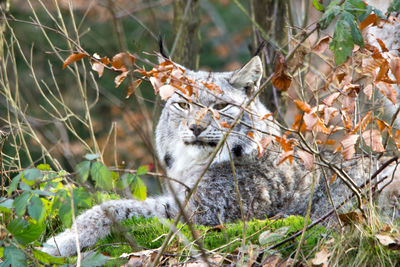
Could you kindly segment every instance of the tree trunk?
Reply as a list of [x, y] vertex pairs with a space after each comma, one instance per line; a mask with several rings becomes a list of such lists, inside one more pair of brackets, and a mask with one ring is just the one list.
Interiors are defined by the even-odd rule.
[[[287, 11], [287, 1], [277, 0], [250, 0], [252, 14], [254, 19], [263, 30], [267, 36], [266, 48], [264, 50], [263, 57], [265, 65], [265, 73], [267, 77], [273, 72], [276, 58], [279, 51], [278, 47], [284, 48], [286, 46], [288, 38], [288, 33], [286, 25]], [[264, 92], [264, 102], [270, 111], [277, 111], [276, 103], [274, 103], [274, 99], [279, 99], [279, 93], [269, 85]], [[256, 49], [260, 42], [257, 27], [253, 24], [253, 47]], [[276, 92], [275, 97], [273, 90]]]
[[174, 19], [173, 21], [175, 41], [171, 51], [171, 55], [174, 61], [187, 67], [194, 70], [198, 69], [198, 59], [200, 38], [199, 31], [200, 20], [199, 13], [199, 0], [174, 0]]

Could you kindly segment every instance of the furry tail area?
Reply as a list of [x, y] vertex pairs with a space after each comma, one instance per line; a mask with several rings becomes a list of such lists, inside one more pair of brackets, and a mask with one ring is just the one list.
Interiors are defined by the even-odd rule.
[[99, 239], [103, 238], [109, 234], [113, 223], [120, 222], [133, 216], [154, 217], [164, 218], [176, 214], [175, 203], [172, 197], [165, 197], [161, 196], [156, 198], [149, 198], [144, 201], [132, 200], [116, 200], [108, 201], [100, 205], [95, 206], [78, 216], [72, 227], [57, 235], [48, 239], [43, 248], [42, 251], [54, 256], [70, 256], [77, 253], [77, 234], [80, 249], [94, 245]]

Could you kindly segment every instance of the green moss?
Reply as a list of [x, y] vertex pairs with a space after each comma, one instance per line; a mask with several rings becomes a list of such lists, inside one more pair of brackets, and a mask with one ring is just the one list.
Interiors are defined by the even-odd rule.
[[[261, 249], [267, 248], [302, 229], [304, 224], [304, 218], [297, 216], [291, 216], [287, 218], [275, 220], [253, 220], [246, 223], [246, 244], [252, 244], [259, 245]], [[208, 250], [224, 247], [218, 250], [218, 253], [229, 253], [241, 246], [243, 235], [243, 225], [241, 221], [236, 223], [227, 224], [221, 229], [217, 228], [194, 225], [195, 230], [199, 235], [204, 247]], [[123, 222], [127, 230], [126, 234], [130, 234], [143, 249], [158, 248], [161, 246], [169, 229], [168, 225], [172, 224], [172, 221], [166, 221], [162, 222], [156, 218], [132, 218]], [[106, 245], [110, 244], [127, 243], [123, 233], [113, 233], [98, 243], [102, 246], [100, 251], [108, 254], [113, 257], [119, 257], [122, 253], [134, 251], [129, 245]], [[180, 223], [178, 226], [179, 232], [170, 243], [167, 251], [176, 254], [190, 254], [189, 246], [185, 248], [185, 244], [192, 243], [193, 239], [190, 233], [189, 227]], [[320, 226], [317, 230], [313, 229], [308, 232], [309, 237], [302, 247], [302, 252], [306, 253], [316, 246], [322, 235], [326, 234], [326, 229]], [[290, 226], [289, 230], [278, 240], [262, 245], [259, 244], [259, 238], [260, 234], [268, 230], [272, 232], [287, 226]], [[296, 249], [297, 239], [278, 248], [283, 256], [288, 256]], [[224, 245], [231, 243], [228, 247]], [[186, 243], [182, 240], [187, 239]]]

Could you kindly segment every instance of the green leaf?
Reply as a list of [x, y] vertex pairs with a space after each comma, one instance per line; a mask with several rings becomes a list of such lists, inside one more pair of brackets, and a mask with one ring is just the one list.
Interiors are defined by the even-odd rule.
[[325, 13], [323, 15], [320, 20], [320, 24], [322, 29], [326, 29], [330, 24], [335, 17], [341, 12], [341, 6], [337, 5], [340, 3], [340, 0], [335, 0], [330, 3], [326, 9]]
[[36, 196], [32, 196], [32, 197], [28, 206], [28, 213], [32, 219], [33, 219], [40, 223], [41, 222], [46, 218], [46, 211], [43, 203], [41, 199], [42, 198], [40, 198]]
[[320, 1], [318, 0], [313, 0], [313, 4], [315, 8], [319, 11], [323, 12], [324, 11], [324, 7]]
[[342, 18], [349, 24], [351, 30], [351, 34], [353, 41], [353, 42], [362, 47], [364, 46], [364, 42], [361, 31], [359, 29], [358, 25], [356, 24], [355, 17], [350, 13], [346, 11], [345, 10], [342, 14]]
[[367, 6], [364, 2], [363, 0], [347, 0], [345, 3], [344, 8], [345, 6], [345, 10], [352, 12], [361, 13], [365, 12]]
[[82, 260], [81, 265], [83, 267], [89, 267], [104, 266], [109, 258], [109, 257], [106, 256], [100, 253], [94, 253], [90, 255]]
[[13, 204], [14, 200], [12, 199], [7, 199], [3, 197], [0, 197], [0, 211], [3, 212], [10, 212], [13, 206]]
[[359, 22], [361, 22], [365, 20], [371, 13], [372, 12], [372, 8], [369, 4], [366, 8], [365, 12], [359, 15], [358, 18]]
[[112, 178], [112, 174], [110, 170], [103, 164], [99, 162], [94, 162], [90, 170], [90, 173], [92, 177], [95, 181], [97, 186], [105, 190], [111, 190], [113, 187]]
[[90, 194], [83, 188], [75, 188], [73, 191], [74, 203], [77, 207], [88, 208], [92, 207], [91, 206], [92, 198]]
[[393, 1], [390, 5], [388, 9], [388, 11], [389, 13], [394, 12], [399, 12], [400, 10], [400, 0], [393, 0]]
[[28, 204], [31, 193], [27, 192], [23, 192], [23, 193], [14, 199], [13, 205], [15, 209], [15, 211], [18, 216], [21, 216], [25, 214], [26, 207]]
[[49, 164], [40, 164], [36, 166], [37, 169], [43, 171], [52, 171], [52, 169]]
[[117, 188], [122, 190], [130, 186], [134, 179], [134, 175], [129, 173], [124, 173], [118, 181], [116, 187], [117, 185]]
[[4, 248], [3, 255], [4, 260], [0, 264], [1, 267], [8, 267], [10, 266], [15, 267], [23, 267], [28, 266], [27, 262], [26, 261], [25, 255], [22, 250], [14, 246], [8, 246]]
[[147, 174], [148, 170], [149, 170], [149, 166], [145, 165], [142, 166], [141, 165], [137, 171], [137, 175], [142, 175]]
[[354, 45], [353, 40], [351, 34], [351, 30], [347, 22], [343, 20], [339, 20], [336, 24], [334, 33], [333, 40], [330, 44], [330, 49], [334, 52], [334, 56], [336, 64], [340, 65], [347, 60], [347, 58], [351, 55]]
[[135, 176], [133, 181], [131, 189], [133, 193], [133, 196], [138, 199], [143, 201], [144, 200], [146, 199], [147, 195], [147, 189], [145, 185], [141, 179], [137, 176]]
[[277, 232], [272, 232], [269, 230], [266, 231], [260, 234], [259, 238], [259, 242], [262, 246], [263, 245], [275, 242], [285, 237], [285, 235], [281, 233]]
[[32, 169], [28, 169], [23, 172], [24, 176], [24, 178], [28, 181], [38, 181], [42, 179], [43, 177], [42, 173], [38, 169], [34, 168]]
[[78, 171], [78, 176], [81, 182], [85, 182], [87, 179], [89, 175], [90, 167], [90, 161], [84, 161], [77, 164], [76, 169], [77, 173]]
[[98, 158], [99, 158], [99, 154], [87, 154], [83, 157], [86, 159], [90, 161], [94, 160]]
[[64, 225], [68, 228], [70, 228], [72, 224], [72, 209], [70, 201], [65, 203], [62, 203], [59, 209], [59, 216]]
[[7, 225], [7, 229], [20, 244], [25, 245], [34, 241], [38, 239], [45, 229], [46, 225], [46, 224], [33, 223], [33, 222], [30, 223], [22, 219], [18, 218], [13, 220]]
[[22, 173], [19, 173], [18, 175], [13, 178], [11, 183], [8, 189], [8, 196], [11, 196], [12, 192], [16, 190], [18, 186], [19, 182], [20, 181], [22, 177]]
[[62, 264], [66, 262], [64, 257], [54, 257], [44, 252], [34, 249], [32, 251], [35, 258], [41, 262], [48, 265], [55, 264]]

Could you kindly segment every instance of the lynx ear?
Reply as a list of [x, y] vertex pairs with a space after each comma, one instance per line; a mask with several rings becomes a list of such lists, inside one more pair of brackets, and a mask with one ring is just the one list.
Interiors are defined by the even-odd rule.
[[263, 68], [261, 60], [259, 56], [254, 56], [247, 64], [240, 69], [234, 72], [231, 78], [228, 80], [231, 85], [236, 88], [253, 88], [254, 86], [258, 87], [261, 79], [262, 78]]

